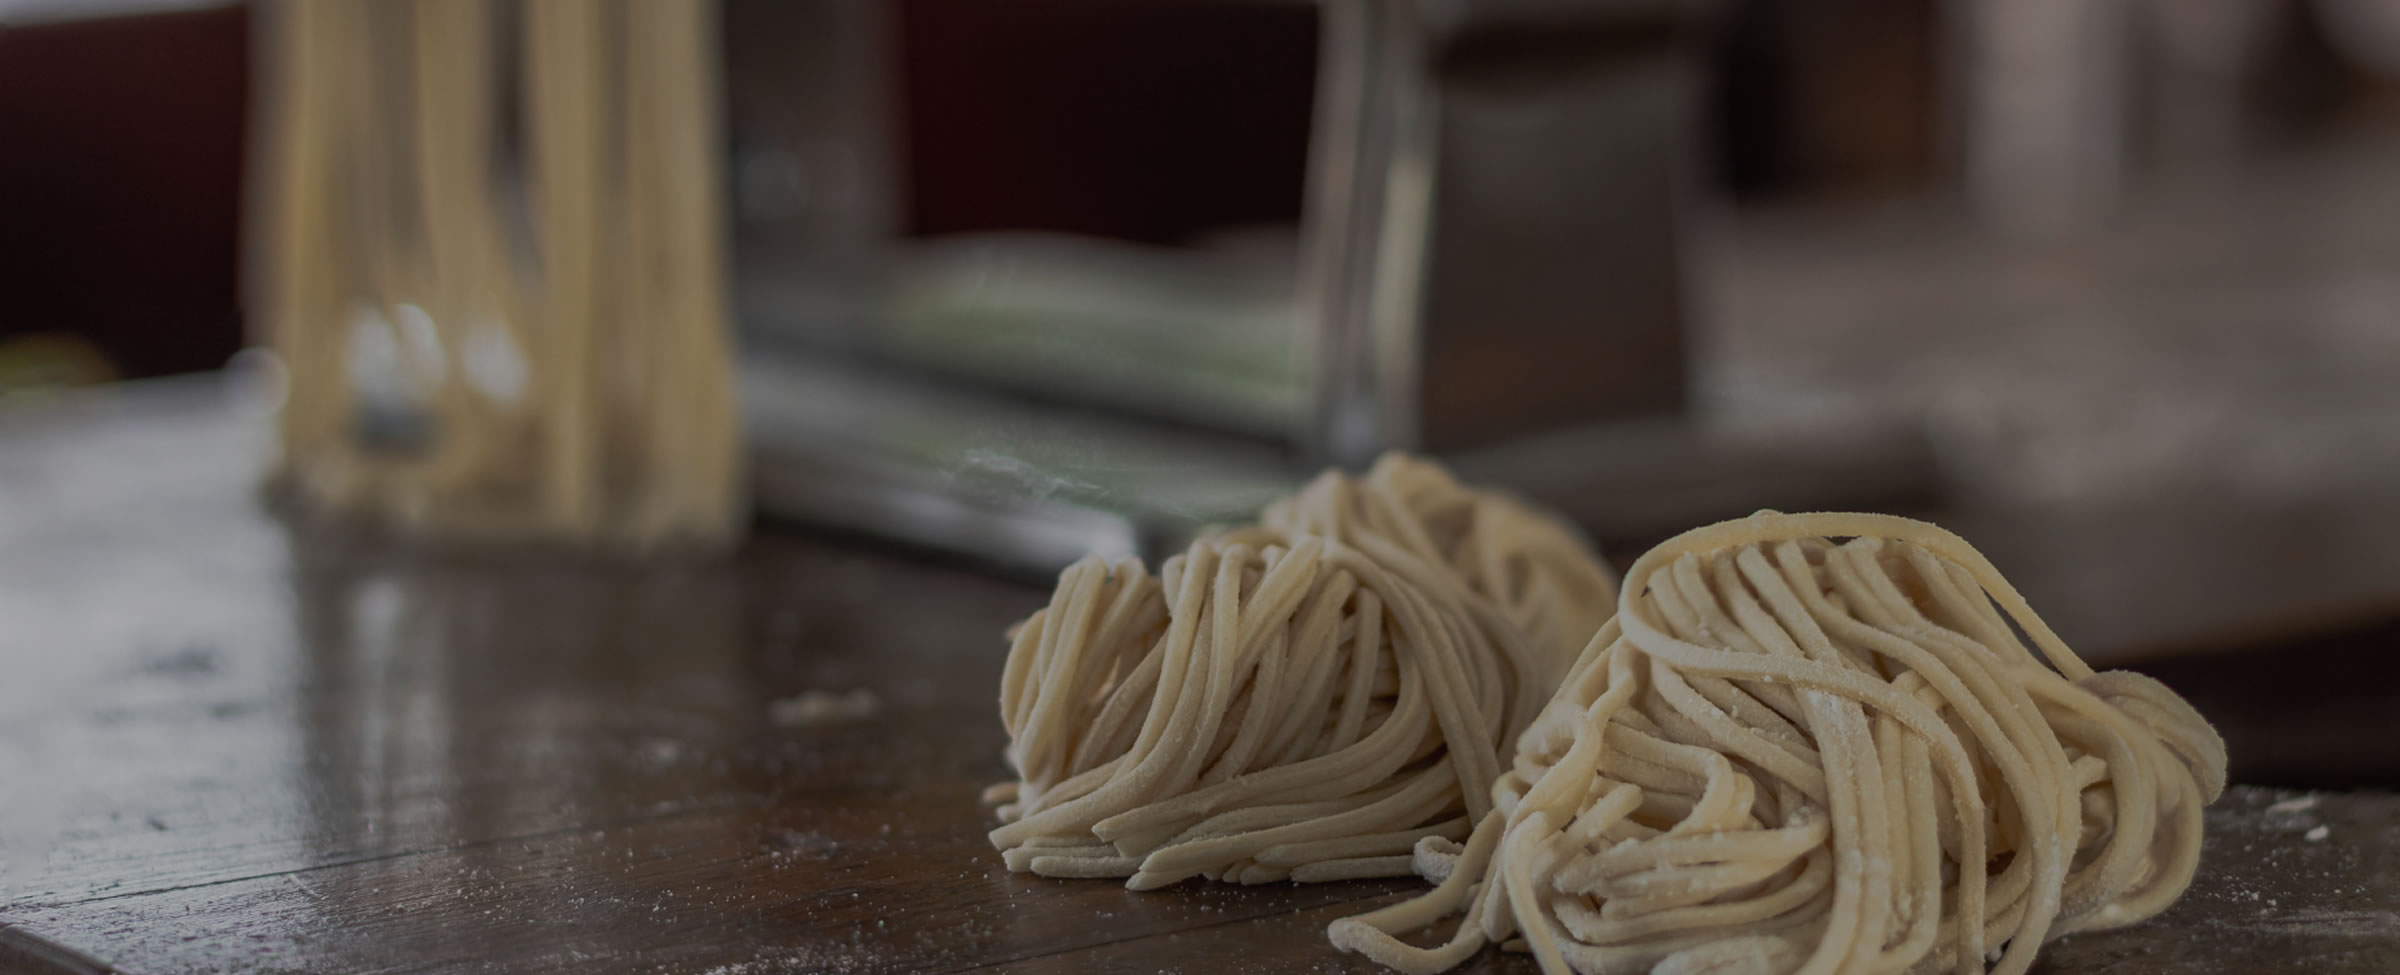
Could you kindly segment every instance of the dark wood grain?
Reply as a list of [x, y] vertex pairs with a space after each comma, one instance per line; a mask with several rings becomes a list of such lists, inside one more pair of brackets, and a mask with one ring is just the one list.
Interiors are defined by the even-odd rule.
[[[1169, 898], [1007, 874], [981, 834], [993, 824], [977, 794], [1004, 774], [993, 707], [1005, 627], [1043, 599], [1040, 589], [802, 538], [765, 537], [730, 564], [639, 567], [467, 553], [417, 554], [274, 524], [248, 490], [263, 457], [259, 434], [200, 383], [67, 400], [0, 423], [0, 559], [0, 648], [8, 667], [0, 729], [6, 920], [18, 929], [137, 971], [406, 971], [478, 966], [533, 971], [634, 967], [737, 971], [962, 969], [1390, 893], [1403, 883], [1193, 890]], [[772, 704], [802, 691], [872, 689], [882, 712], [865, 720], [809, 727], [778, 726]]]
[[[936, 971], [1113, 972], [1252, 970], [1371, 971], [1323, 942], [1324, 923], [1412, 889], [1408, 882], [1247, 888], [1189, 885], [1157, 893], [1007, 874], [982, 835], [993, 824], [977, 793], [1004, 773], [993, 701], [1005, 625], [1042, 601], [1038, 588], [845, 544], [767, 533], [731, 562], [638, 567], [549, 557], [418, 553], [275, 522], [252, 491], [266, 449], [261, 430], [208, 383], [182, 382], [73, 398], [0, 414], [0, 885], [0, 970], [73, 970], [73, 952], [134, 972], [679, 971], [723, 973]], [[2246, 790], [2215, 811], [2205, 873], [2191, 895], [2160, 922], [2055, 945], [2049, 971], [2388, 971], [2400, 939], [2400, 800], [2373, 794], [2328, 795], [2305, 814], [2265, 815], [2280, 793]], [[871, 689], [883, 706], [873, 718], [811, 727], [778, 724], [773, 703], [808, 690]], [[1526, 959], [1493, 953], [1468, 971], [1528, 970]], [[2202, 666], [2177, 676], [2178, 685], [2231, 687]]]

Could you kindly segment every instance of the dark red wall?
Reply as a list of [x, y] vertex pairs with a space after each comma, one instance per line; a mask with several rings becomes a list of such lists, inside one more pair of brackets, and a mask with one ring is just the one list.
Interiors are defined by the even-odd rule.
[[1188, 0], [908, 0], [897, 4], [903, 152], [908, 175], [909, 227], [918, 234], [1011, 229], [1055, 230], [1162, 243], [1233, 224], [1295, 223], [1300, 215], [1317, 55], [1316, 10], [1307, 4]]
[[241, 7], [0, 27], [0, 337], [43, 332], [73, 333], [95, 342], [124, 376], [144, 376], [216, 368], [242, 343], [238, 294], [239, 216], [246, 101], [247, 14]]

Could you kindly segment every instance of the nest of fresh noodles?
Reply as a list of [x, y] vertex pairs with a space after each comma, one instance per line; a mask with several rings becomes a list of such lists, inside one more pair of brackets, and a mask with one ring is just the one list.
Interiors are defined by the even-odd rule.
[[[1679, 535], [1638, 560], [1627, 575], [1617, 617], [1596, 636], [1492, 788], [1493, 803], [1464, 847], [1436, 838], [1418, 846], [1419, 871], [1440, 884], [1427, 896], [1332, 925], [1333, 943], [1412, 974], [1446, 970], [1492, 941], [1531, 949], [1545, 970], [1762, 975], [1935, 971], [2024, 973], [2042, 942], [2071, 932], [2127, 925], [2160, 912], [2188, 886], [2199, 859], [2202, 807], [2224, 788], [2224, 744], [2200, 716], [2163, 685], [2132, 672], [2096, 673], [2059, 640], [1989, 563], [1958, 537], [1925, 523], [1874, 515], [1763, 514]], [[1419, 949], [1393, 937], [1462, 910], [1467, 916], [1446, 945]]]
[[1054, 876], [1123, 877], [1137, 889], [1198, 877], [1246, 883], [1408, 875], [1418, 840], [1461, 837], [1490, 810], [1489, 784], [1501, 771], [1502, 748], [1532, 722], [1567, 666], [1615, 602], [1607, 569], [1563, 523], [1499, 495], [1466, 489], [1429, 463], [1392, 455], [1359, 479], [1332, 472], [1263, 512], [1259, 523], [1204, 537], [1151, 573], [1137, 560], [1084, 559], [1064, 572], [1051, 603], [1015, 629], [1000, 698], [1016, 780], [993, 789], [1004, 822], [991, 836], [1010, 868]]

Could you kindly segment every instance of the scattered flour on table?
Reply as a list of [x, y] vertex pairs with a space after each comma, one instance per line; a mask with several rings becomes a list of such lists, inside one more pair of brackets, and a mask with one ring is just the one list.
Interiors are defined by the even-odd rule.
[[816, 950], [803, 948], [776, 953], [763, 954], [748, 960], [729, 963], [706, 969], [702, 975], [827, 975], [875, 970], [879, 967], [878, 960], [865, 952], [838, 949]]
[[857, 688], [843, 693], [820, 690], [809, 690], [795, 696], [774, 701], [770, 707], [770, 718], [775, 725], [782, 727], [806, 727], [860, 720], [872, 717], [880, 711], [882, 701], [871, 689]]

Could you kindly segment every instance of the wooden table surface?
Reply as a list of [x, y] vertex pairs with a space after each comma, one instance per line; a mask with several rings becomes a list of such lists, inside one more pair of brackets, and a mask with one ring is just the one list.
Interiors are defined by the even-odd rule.
[[[89, 396], [0, 416], [0, 971], [420, 971], [938, 972], [1375, 971], [1324, 944], [1323, 925], [1413, 889], [1403, 882], [1245, 888], [1193, 884], [1156, 892], [1008, 874], [982, 835], [994, 823], [977, 793], [1004, 775], [994, 701], [1004, 626], [1043, 601], [1039, 588], [847, 543], [767, 532], [730, 564], [637, 568], [546, 559], [423, 555], [286, 528], [262, 512], [251, 489], [264, 450], [257, 422], [224, 406], [205, 383], [182, 383]], [[2157, 922], [2053, 945], [2045, 972], [2400, 972], [2400, 797], [2328, 792], [2304, 809], [2266, 810], [2294, 793], [2244, 787], [2215, 807], [2203, 873], [2189, 896]], [[813, 726], [777, 722], [775, 702], [809, 690], [864, 689], [883, 703], [875, 717]], [[2166, 662], [2205, 707], [2237, 707], [2246, 677]], [[2375, 723], [2400, 697], [2383, 682], [2358, 709]], [[1466, 971], [1530, 970], [1524, 958], [1485, 955]], [[2239, 755], [2252, 730], [2229, 725]]]

